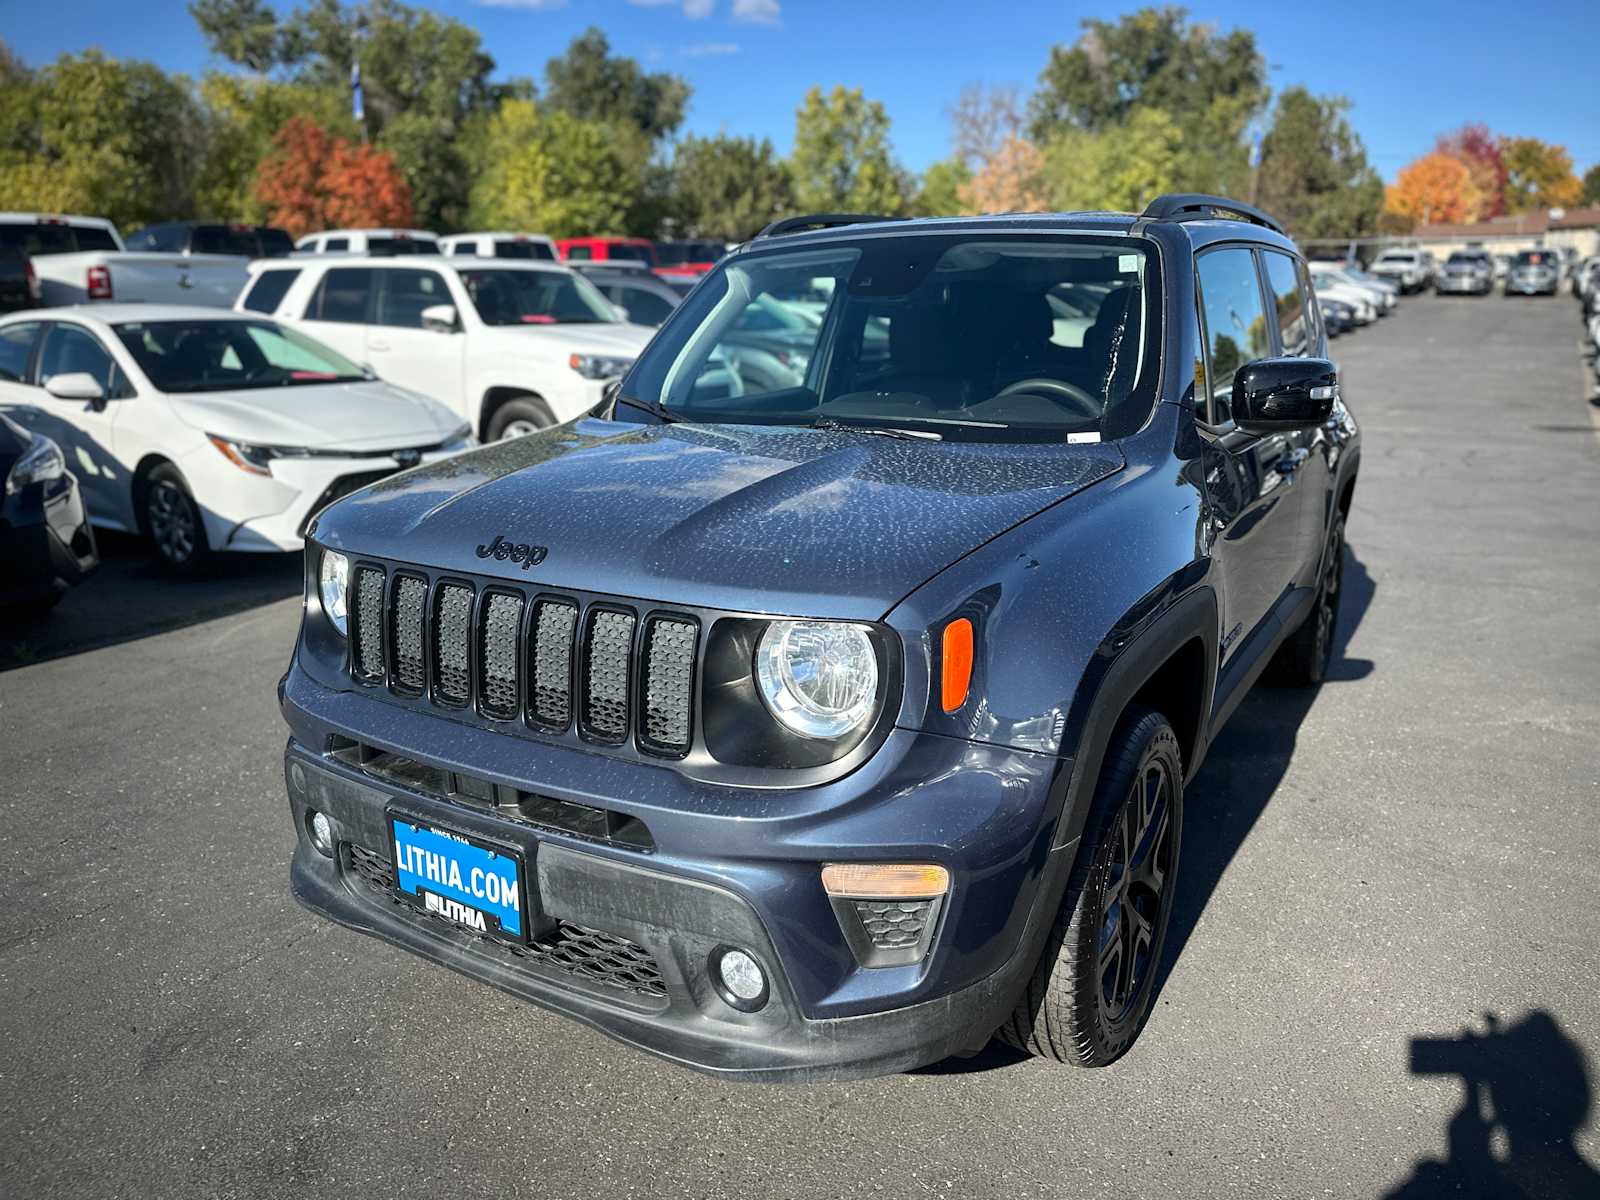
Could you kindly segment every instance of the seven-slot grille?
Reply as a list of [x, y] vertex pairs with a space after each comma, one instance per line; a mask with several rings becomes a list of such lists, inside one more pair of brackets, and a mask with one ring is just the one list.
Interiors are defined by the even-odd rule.
[[473, 707], [486, 718], [502, 721], [522, 720], [544, 732], [563, 733], [575, 727], [586, 740], [619, 746], [635, 735], [640, 748], [653, 754], [678, 758], [690, 749], [699, 625], [689, 617], [659, 613], [642, 619], [632, 608], [608, 602], [583, 606], [575, 599], [542, 595], [531, 598], [501, 585], [478, 589], [464, 581], [443, 578], [434, 582], [403, 569], [388, 576], [380, 567], [364, 564], [355, 567], [351, 611], [351, 673], [361, 683], [385, 684], [396, 693], [455, 708]]

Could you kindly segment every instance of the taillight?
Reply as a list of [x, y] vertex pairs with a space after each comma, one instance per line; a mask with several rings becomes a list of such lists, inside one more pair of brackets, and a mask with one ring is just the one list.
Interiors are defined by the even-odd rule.
[[114, 295], [109, 267], [101, 265], [87, 267], [86, 279], [88, 300], [111, 300]]
[[39, 279], [30, 259], [24, 259], [24, 266], [25, 277], [30, 298], [36, 303], [42, 299], [42, 291]]

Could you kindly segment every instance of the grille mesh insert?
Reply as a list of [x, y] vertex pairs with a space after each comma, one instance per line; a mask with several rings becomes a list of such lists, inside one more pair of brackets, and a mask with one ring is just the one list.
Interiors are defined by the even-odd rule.
[[485, 714], [500, 719], [515, 719], [519, 710], [519, 638], [524, 602], [521, 597], [502, 593], [489, 593], [480, 626], [480, 704]]
[[570, 723], [572, 715], [571, 694], [572, 647], [578, 611], [575, 605], [566, 602], [545, 600], [538, 603], [535, 611], [532, 654], [532, 678], [529, 690], [531, 715], [540, 723], [564, 730]]
[[389, 858], [351, 843], [346, 845], [345, 870], [364, 884], [366, 897], [373, 902], [389, 901], [421, 920], [512, 956], [642, 997], [665, 1000], [668, 991], [655, 959], [647, 950], [626, 938], [562, 921], [552, 932], [524, 946], [501, 943], [480, 937], [440, 917], [418, 913], [394, 895], [394, 874]]
[[465, 586], [446, 583], [438, 588], [435, 616], [435, 692], [450, 703], [465, 704], [470, 698], [469, 644], [468, 631], [472, 605], [472, 591]]
[[425, 685], [422, 629], [427, 587], [425, 580], [410, 576], [396, 576], [390, 623], [391, 634], [393, 682], [400, 689], [419, 694]]
[[629, 726], [629, 682], [633, 632], [636, 621], [634, 614], [607, 610], [594, 611], [590, 618], [586, 670], [586, 686], [582, 715], [584, 730], [597, 739], [617, 743], [625, 740]]
[[880, 949], [898, 949], [918, 945], [924, 937], [933, 902], [926, 900], [908, 902], [855, 901], [855, 907], [873, 944]]
[[355, 605], [356, 644], [355, 665], [358, 674], [367, 679], [381, 679], [383, 675], [382, 640], [382, 623], [384, 576], [382, 571], [374, 568], [359, 568], [356, 574]]
[[650, 622], [644, 688], [643, 732], [645, 740], [654, 745], [677, 751], [687, 750], [690, 739], [691, 696], [696, 640], [696, 626], [690, 622], [666, 618], [656, 618]]

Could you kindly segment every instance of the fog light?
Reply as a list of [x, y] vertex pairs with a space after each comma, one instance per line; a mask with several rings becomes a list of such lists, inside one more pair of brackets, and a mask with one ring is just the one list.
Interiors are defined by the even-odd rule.
[[719, 990], [727, 1003], [743, 1011], [755, 1011], [765, 1004], [768, 994], [768, 984], [763, 971], [751, 955], [737, 948], [725, 948], [713, 953], [714, 976], [720, 985]]
[[320, 811], [309, 809], [307, 815], [307, 828], [310, 839], [315, 849], [325, 856], [332, 857], [334, 850], [333, 833], [329, 819]]

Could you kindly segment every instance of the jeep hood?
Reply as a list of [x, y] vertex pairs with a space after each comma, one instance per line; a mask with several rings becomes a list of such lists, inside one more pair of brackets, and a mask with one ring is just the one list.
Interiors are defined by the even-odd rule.
[[[587, 590], [657, 602], [820, 617], [877, 619], [928, 578], [994, 536], [1124, 466], [1115, 445], [986, 445], [907, 440], [796, 427], [712, 425], [640, 425], [584, 420], [403, 472], [338, 502], [317, 519], [310, 536], [331, 548], [554, 588]], [[548, 548], [546, 559], [526, 571], [516, 562], [476, 554], [498, 538]]]

